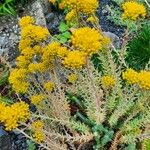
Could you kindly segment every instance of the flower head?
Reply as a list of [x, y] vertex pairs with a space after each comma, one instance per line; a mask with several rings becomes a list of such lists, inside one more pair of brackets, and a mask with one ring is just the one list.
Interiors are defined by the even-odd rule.
[[86, 61], [86, 57], [85, 53], [75, 50], [76, 51], [70, 51], [66, 57], [64, 58], [63, 62], [64, 66], [70, 68], [74, 68], [78, 69], [83, 67], [85, 65]]
[[98, 7], [98, 1], [96, 0], [64, 0], [63, 2], [65, 6], [66, 6], [71, 10], [75, 8], [78, 12], [78, 13], [81, 12], [85, 14], [91, 14], [95, 12]]
[[148, 90], [150, 90], [150, 72], [148, 71], [142, 71], [138, 74], [139, 84], [140, 88]]
[[68, 82], [73, 84], [74, 83], [77, 81], [78, 77], [77, 75], [72, 73], [72, 75], [71, 73], [68, 77]]
[[135, 20], [139, 18], [139, 17], [143, 17], [143, 19], [146, 15], [146, 9], [143, 4], [137, 3], [139, 2], [130, 1], [128, 2], [126, 2], [122, 5], [124, 12], [122, 15], [123, 19], [128, 19]]
[[50, 81], [46, 83], [45, 82], [44, 87], [45, 89], [50, 92], [52, 91], [54, 87], [54, 83]]
[[39, 130], [43, 129], [44, 125], [44, 122], [40, 120], [37, 120], [32, 123], [32, 128], [31, 126], [32, 130]]
[[72, 10], [69, 12], [67, 14], [65, 18], [66, 21], [71, 22], [75, 21], [77, 17], [77, 14], [74, 8], [73, 10]]
[[24, 93], [28, 90], [29, 86], [29, 83], [27, 81], [27, 77], [28, 71], [26, 69], [22, 69], [23, 68], [19, 69], [14, 69], [10, 72], [9, 81], [11, 83], [14, 90], [19, 93]]
[[39, 94], [31, 96], [31, 102], [35, 105], [37, 105], [44, 100], [45, 96], [42, 94]]
[[23, 17], [19, 20], [19, 24], [21, 28], [28, 26], [27, 25], [35, 23], [35, 21], [33, 17], [29, 16], [25, 16]]
[[2, 103], [0, 104], [0, 108], [4, 108], [1, 110], [0, 111], [0, 122], [2, 122], [6, 128], [6, 130], [10, 131], [18, 127], [20, 121], [21, 122], [25, 122], [29, 119], [30, 115], [28, 103], [27, 105], [25, 102], [21, 101], [22, 102], [17, 102], [9, 106], [5, 105]]
[[43, 134], [44, 123], [40, 120], [36, 120], [38, 121], [33, 122], [31, 126], [31, 128], [33, 132], [32, 137], [33, 135], [34, 140], [38, 143], [40, 143], [44, 140], [45, 136], [44, 132]]
[[32, 134], [34, 141], [35, 139], [35, 142], [39, 143], [43, 142], [45, 138], [45, 134], [41, 131], [36, 131]]
[[29, 24], [31, 25], [29, 25], [25, 27], [21, 30], [21, 35], [22, 39], [28, 39], [32, 41], [39, 42], [43, 40], [46, 40], [49, 35], [50, 35], [48, 29], [40, 26]]
[[82, 28], [76, 29], [76, 30], [72, 32], [71, 43], [72, 41], [72, 46], [79, 50], [80, 50], [88, 54], [89, 55], [96, 53], [101, 49], [102, 49], [103, 46], [104, 48], [104, 44], [103, 44], [105, 39], [107, 38], [105, 37], [97, 30], [93, 28], [85, 27]]
[[108, 76], [104, 76], [101, 78], [101, 82], [103, 86], [103, 87], [107, 88], [111, 88], [111, 87], [115, 86], [116, 81], [115, 80], [113, 77], [106, 75]]
[[124, 72], [123, 72], [122, 76], [124, 80], [125, 80], [130, 84], [134, 84], [138, 82], [138, 73], [134, 70], [130, 68], [128, 69]]

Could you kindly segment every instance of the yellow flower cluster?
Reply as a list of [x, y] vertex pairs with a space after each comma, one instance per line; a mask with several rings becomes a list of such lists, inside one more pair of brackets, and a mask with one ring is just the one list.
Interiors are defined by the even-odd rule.
[[50, 81], [44, 84], [44, 89], [45, 87], [46, 91], [51, 92], [52, 91], [54, 87], [54, 83]]
[[74, 9], [69, 12], [67, 14], [65, 18], [66, 21], [70, 22], [74, 22], [76, 20], [77, 16], [76, 10]]
[[78, 78], [77, 75], [72, 73], [72, 75], [71, 73], [68, 77], [68, 82], [73, 84], [74, 83], [76, 82]]
[[124, 72], [123, 72], [122, 76], [125, 81], [126, 79], [129, 84], [134, 84], [138, 82], [138, 73], [134, 70], [130, 68], [128, 69]]
[[148, 90], [150, 90], [150, 71], [141, 71], [141, 73], [140, 71], [138, 75], [139, 79], [139, 82], [138, 83], [140, 87], [140, 88]]
[[32, 130], [43, 129], [44, 125], [44, 123], [40, 120], [36, 120], [36, 121], [32, 123], [32, 128], [31, 126]]
[[84, 52], [88, 55], [90, 55], [96, 53], [105, 46], [109, 43], [109, 39], [105, 37], [97, 30], [93, 28], [85, 27], [77, 29], [76, 30], [72, 32], [71, 43], [72, 41], [72, 46], [75, 48]]
[[123, 19], [128, 19], [135, 20], [139, 18], [137, 17], [143, 17], [143, 19], [146, 15], [146, 7], [145, 9], [144, 5], [134, 1], [128, 1], [130, 2], [125, 2], [122, 7], [123, 7], [124, 13], [122, 15]]
[[[47, 28], [41, 27], [42, 26], [38, 26], [34, 24], [35, 20], [32, 17], [28, 16], [24, 16], [26, 17], [22, 17], [19, 22], [19, 24], [21, 28], [21, 42], [20, 49], [22, 49], [22, 45], [25, 49], [25, 47], [24, 44], [26, 44], [25, 45], [34, 42], [40, 42], [42, 40], [46, 40], [46, 39], [50, 34]], [[24, 42], [24, 39], [26, 42], [28, 43], [24, 43]]]
[[15, 103], [10, 106], [8, 106], [2, 103], [0, 103], [0, 122], [1, 122], [5, 125], [6, 129], [6, 130], [10, 131], [18, 127], [18, 123], [21, 122], [25, 122], [29, 119], [30, 115], [28, 103], [27, 105], [26, 103], [21, 101], [22, 102], [19, 102]]
[[114, 78], [110, 76], [106, 75], [108, 76], [103, 76], [101, 79], [102, 86], [105, 88], [113, 88], [111, 87], [115, 86], [116, 82]]
[[33, 132], [33, 135], [32, 135], [34, 139], [37, 143], [42, 143], [40, 142], [44, 141], [45, 135], [43, 132], [44, 124], [41, 120], [36, 120], [38, 121], [33, 122], [31, 128]]
[[29, 72], [33, 73], [34, 72], [43, 72], [48, 69], [47, 68], [46, 65], [48, 65], [43, 63], [43, 62], [41, 63], [30, 63], [28, 66], [28, 68]]
[[29, 87], [29, 83], [27, 81], [27, 75], [28, 73], [26, 69], [14, 69], [10, 72], [9, 81], [12, 85], [13, 89], [17, 92], [21, 93], [25, 93], [28, 89]]
[[30, 24], [26, 26], [27, 27], [22, 28], [21, 35], [22, 39], [27, 39], [37, 42], [39, 42], [43, 40], [46, 40], [49, 35], [49, 33], [48, 29], [40, 26]]
[[58, 42], [53, 42], [49, 44], [44, 48], [44, 53], [42, 59], [45, 60], [53, 58], [53, 56], [57, 56], [62, 58], [66, 56], [68, 53], [68, 51], [66, 47], [60, 46], [62, 45]]
[[72, 68], [77, 69], [82, 68], [82, 66], [84, 66], [86, 62], [86, 54], [83, 52], [76, 50], [72, 51], [71, 50], [65, 58], [64, 58], [63, 62], [64, 66], [68, 68]]
[[95, 13], [97, 8], [98, 8], [98, 1], [96, 0], [63, 0], [64, 5], [68, 7], [70, 10], [75, 9], [76, 9], [77, 13], [81, 12], [85, 14], [90, 14]]
[[[28, 90], [29, 84], [27, 81], [27, 78], [28, 74], [33, 72], [40, 71], [40, 72], [45, 71], [50, 64], [44, 61], [44, 63], [41, 58], [41, 57], [43, 54], [43, 48], [40, 44], [39, 42], [46, 40], [49, 35], [49, 32], [47, 28], [44, 28], [40, 26], [34, 25], [34, 21], [35, 22], [33, 18], [29, 16], [26, 16], [21, 19], [20, 19], [19, 23], [21, 28], [21, 39], [19, 45], [20, 52], [21, 54], [17, 59], [17, 69], [12, 70], [10, 74], [9, 81], [11, 83], [14, 90], [19, 93], [24, 93]], [[36, 57], [38, 61], [35, 61], [35, 57]], [[48, 59], [49, 58], [45, 59], [48, 60]]]
[[39, 94], [31, 96], [31, 102], [35, 105], [37, 105], [44, 100], [45, 96], [42, 94]]
[[124, 72], [123, 73], [123, 79], [128, 80], [126, 81], [130, 84], [135, 84], [139, 85], [139, 87], [143, 89], [150, 90], [150, 72], [148, 71], [140, 71], [139, 73], [135, 71], [132, 69], [128, 69]]
[[32, 71], [39, 70], [38, 68], [43, 68], [40, 70], [44, 69], [44, 68], [43, 64], [36, 64], [34, 65], [32, 64], [33, 58], [35, 55], [37, 56], [42, 54], [43, 53], [43, 49], [41, 45], [35, 45], [40, 43], [38, 42], [41, 42], [47, 39], [50, 34], [49, 33], [48, 29], [40, 26], [34, 25], [33, 17], [27, 16], [20, 19], [21, 33], [21, 39], [19, 44], [19, 48], [21, 52], [21, 56], [17, 58], [17, 66], [20, 68], [28, 68], [28, 67], [30, 64], [31, 63], [30, 69], [28, 70]]
[[21, 20], [20, 18], [19, 24], [21, 28], [25, 27], [30, 24], [34, 24], [35, 22], [34, 18], [30, 16], [24, 16], [24, 18], [23, 16]]
[[32, 41], [28, 39], [21, 39], [19, 43], [19, 50], [24, 50], [26, 48], [30, 47], [32, 43]]

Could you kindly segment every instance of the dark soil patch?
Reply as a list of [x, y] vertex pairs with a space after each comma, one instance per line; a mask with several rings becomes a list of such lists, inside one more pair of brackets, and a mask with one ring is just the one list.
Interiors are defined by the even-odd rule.
[[97, 12], [98, 16], [98, 17], [100, 20], [100, 24], [103, 31], [108, 32], [108, 31], [113, 33], [120, 37], [122, 37], [125, 31], [125, 28], [121, 26], [115, 25], [114, 23], [107, 19], [107, 17], [109, 14], [107, 10], [107, 5], [110, 5], [108, 6], [112, 5], [118, 7], [116, 3], [111, 0], [100, 0], [100, 6]]

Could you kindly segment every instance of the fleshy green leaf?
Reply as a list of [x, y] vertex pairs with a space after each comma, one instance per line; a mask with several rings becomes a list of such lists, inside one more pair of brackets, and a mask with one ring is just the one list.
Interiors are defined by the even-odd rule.
[[68, 25], [67, 25], [63, 22], [61, 22], [59, 26], [59, 30], [60, 32], [64, 32], [68, 30], [69, 29]]

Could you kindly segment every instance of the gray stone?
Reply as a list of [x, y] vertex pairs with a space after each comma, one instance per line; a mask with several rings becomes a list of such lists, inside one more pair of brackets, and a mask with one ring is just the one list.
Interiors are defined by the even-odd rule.
[[51, 6], [52, 4], [47, 0], [40, 0], [42, 5], [44, 14], [50, 13], [51, 11]]
[[103, 32], [104, 35], [111, 39], [111, 40], [113, 44], [116, 48], [120, 48], [120, 43], [121, 45], [120, 40], [120, 39], [116, 34], [109, 32]]
[[[54, 17], [49, 23], [47, 20], [47, 27], [50, 31], [51, 32], [55, 32], [58, 27], [60, 23], [60, 21], [61, 21], [63, 16], [60, 14], [55, 13], [54, 16]], [[60, 20], [60, 18], [61, 18], [61, 19]]]
[[4, 49], [0, 48], [0, 56], [4, 53]]
[[54, 20], [55, 16], [54, 13], [48, 13], [45, 17], [47, 21], [47, 23], [49, 23]]
[[5, 37], [4, 36], [0, 36], [0, 48], [2, 46], [5, 41]]
[[33, 2], [30, 7], [28, 11], [30, 11], [30, 14], [34, 14], [33, 15], [36, 20], [36, 24], [46, 27], [46, 22], [43, 9], [42, 4], [40, 0], [36, 0], [38, 1]]
[[3, 131], [3, 127], [1, 125], [0, 128], [0, 150], [11, 150], [12, 149], [11, 146], [11, 139], [8, 133], [4, 130]]
[[16, 34], [12, 33], [11, 33], [9, 39], [13, 41], [14, 43], [18, 38], [18, 36]]

